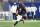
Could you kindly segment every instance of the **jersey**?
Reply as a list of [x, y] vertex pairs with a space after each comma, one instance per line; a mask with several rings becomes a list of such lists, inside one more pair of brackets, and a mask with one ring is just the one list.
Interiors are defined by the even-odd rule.
[[37, 8], [35, 7], [31, 7], [31, 11], [34, 12], [34, 16], [36, 14]]
[[21, 7], [19, 6], [18, 5], [17, 10], [19, 14], [20, 15], [25, 13], [26, 11], [24, 7], [22, 5]]
[[16, 13], [17, 7], [17, 5], [13, 6], [15, 5], [13, 5], [10, 10], [10, 12], [15, 13]]

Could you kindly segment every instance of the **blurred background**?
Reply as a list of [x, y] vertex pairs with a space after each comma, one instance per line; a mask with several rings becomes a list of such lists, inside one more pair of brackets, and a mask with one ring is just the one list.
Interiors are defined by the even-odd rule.
[[[12, 12], [11, 14], [9, 10], [10, 10], [10, 9], [14, 3], [14, 2], [18, 3], [15, 5], [18, 5], [20, 3], [18, 2], [22, 2], [26, 5], [24, 6], [28, 5], [31, 6], [31, 4], [36, 4], [34, 5], [38, 8], [37, 9], [35, 17], [36, 15], [36, 19], [40, 19], [39, 16], [39, 12], [40, 0], [0, 0], [0, 20], [13, 20]], [[30, 17], [29, 19], [31, 19]], [[26, 16], [26, 15], [25, 14], [25, 16]], [[25, 19], [26, 19], [26, 18], [25, 17]]]

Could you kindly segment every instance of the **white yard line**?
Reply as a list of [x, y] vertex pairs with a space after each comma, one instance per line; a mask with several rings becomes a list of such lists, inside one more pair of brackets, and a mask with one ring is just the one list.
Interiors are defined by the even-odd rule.
[[[15, 21], [0, 21], [1, 22], [17, 22]], [[40, 21], [23, 21], [26, 22], [40, 22]], [[22, 21], [21, 20], [21, 22], [22, 22]]]

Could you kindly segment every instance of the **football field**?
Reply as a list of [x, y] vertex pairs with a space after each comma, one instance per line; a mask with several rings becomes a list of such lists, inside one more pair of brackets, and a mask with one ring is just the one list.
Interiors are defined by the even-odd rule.
[[[40, 27], [40, 21], [25, 21], [24, 25], [23, 22], [19, 22], [15, 27]], [[16, 22], [10, 21], [0, 21], [0, 27], [11, 27], [11, 25], [12, 25]]]

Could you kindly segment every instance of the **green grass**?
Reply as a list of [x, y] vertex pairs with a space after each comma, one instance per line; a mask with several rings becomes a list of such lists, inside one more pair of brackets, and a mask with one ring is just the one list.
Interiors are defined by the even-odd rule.
[[[25, 22], [23, 25], [23, 22], [19, 22], [15, 27], [40, 27], [40, 22]], [[12, 25], [16, 22], [0, 22], [0, 27], [11, 27], [11, 25]]]

